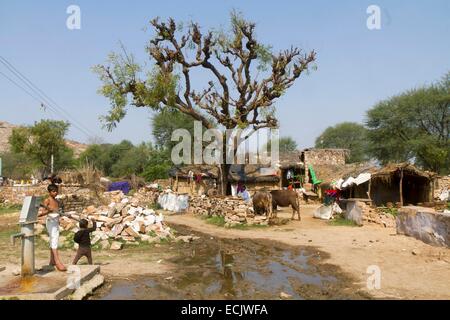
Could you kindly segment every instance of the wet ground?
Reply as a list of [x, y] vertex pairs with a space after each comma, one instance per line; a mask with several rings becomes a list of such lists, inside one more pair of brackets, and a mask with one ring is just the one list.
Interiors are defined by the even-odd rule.
[[[156, 275], [138, 276], [125, 279], [107, 279], [107, 284], [97, 292], [91, 299], [236, 299], [279, 299], [282, 292], [294, 299], [363, 299], [368, 297], [357, 292], [351, 279], [342, 273], [337, 267], [324, 263], [325, 254], [311, 248], [294, 247], [266, 240], [231, 239], [219, 239], [203, 234], [193, 232], [189, 229], [177, 227], [179, 234], [192, 234], [202, 237], [194, 242], [170, 245], [172, 256], [164, 263], [170, 263], [173, 267], [171, 273]], [[163, 247], [157, 248], [147, 248], [148, 252], [142, 254], [158, 254], [152, 250], [169, 250]]]

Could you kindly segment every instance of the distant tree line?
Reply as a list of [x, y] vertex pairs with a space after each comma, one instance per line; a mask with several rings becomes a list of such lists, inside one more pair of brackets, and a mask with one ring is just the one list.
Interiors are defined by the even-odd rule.
[[425, 169], [444, 174], [450, 173], [450, 71], [439, 81], [430, 85], [410, 90], [379, 102], [367, 111], [365, 123], [363, 124], [344, 122], [328, 128], [316, 139], [316, 147], [323, 148], [345, 148], [351, 151], [349, 162], [359, 162], [371, 159], [378, 160], [382, 165], [391, 162], [400, 162], [409, 161]]

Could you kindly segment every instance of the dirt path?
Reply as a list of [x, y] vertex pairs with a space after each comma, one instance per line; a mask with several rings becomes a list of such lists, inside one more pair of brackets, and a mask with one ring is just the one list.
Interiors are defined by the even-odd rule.
[[[183, 225], [193, 230], [221, 238], [240, 239], [259, 239], [272, 240], [294, 246], [316, 248], [328, 254], [329, 258], [322, 262], [337, 266], [347, 274], [349, 279], [355, 279], [354, 286], [368, 292], [371, 296], [382, 298], [435, 299], [450, 299], [450, 249], [433, 247], [409, 237], [397, 235], [394, 229], [386, 229], [376, 226], [353, 227], [331, 226], [327, 222], [312, 218], [313, 207], [302, 207], [302, 222], [293, 221], [284, 226], [247, 230], [227, 229], [208, 224], [199, 218], [190, 214], [182, 215], [165, 215], [166, 221], [174, 225]], [[109, 251], [98, 251], [94, 253], [95, 263], [101, 264], [102, 272], [109, 279], [122, 279], [126, 280], [130, 277], [148, 274], [156, 275], [169, 273], [174, 266], [169, 260], [179, 255], [176, 245], [165, 244], [146, 247], [127, 248], [119, 252]], [[20, 263], [20, 245], [12, 247], [9, 242], [9, 235], [18, 231], [17, 223], [18, 213], [14, 214], [0, 215], [0, 265], [9, 268], [17, 268]], [[367, 291], [366, 286], [368, 275], [367, 268], [372, 265], [378, 265], [381, 271], [381, 289]], [[36, 248], [36, 265], [44, 265], [48, 260], [48, 250], [45, 245]], [[74, 250], [65, 250], [60, 253], [67, 264], [74, 256]], [[289, 218], [291, 212], [279, 212], [279, 216]]]
[[[247, 230], [227, 229], [209, 224], [191, 214], [166, 216], [166, 221], [175, 225], [184, 225], [198, 231], [210, 234], [216, 237], [229, 238], [270, 239], [294, 246], [313, 246], [328, 253], [331, 257], [324, 262], [338, 266], [356, 280], [355, 284], [375, 297], [391, 299], [450, 299], [450, 250], [445, 248], [433, 247], [415, 239], [400, 235], [396, 235], [395, 229], [388, 229], [377, 226], [351, 227], [343, 226], [331, 226], [325, 221], [314, 219], [312, 215], [314, 208], [310, 206], [302, 209], [302, 221], [293, 221], [284, 226], [267, 229], [253, 229]], [[367, 267], [377, 265], [381, 271], [381, 288], [377, 290], [367, 290]], [[290, 217], [290, 211], [280, 211], [279, 217]]]

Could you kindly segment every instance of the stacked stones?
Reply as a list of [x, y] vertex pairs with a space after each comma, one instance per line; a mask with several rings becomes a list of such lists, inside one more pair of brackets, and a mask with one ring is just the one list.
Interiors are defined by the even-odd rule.
[[241, 198], [233, 197], [224, 198], [218, 197], [193, 196], [190, 200], [190, 211], [195, 214], [207, 216], [215, 216], [224, 217], [226, 224], [225, 226], [230, 226], [239, 224], [256, 225], [254, 224], [263, 225], [267, 225], [268, 223], [266, 216], [255, 216], [252, 205], [244, 202]]
[[[131, 197], [127, 197], [120, 191], [109, 192], [105, 193], [104, 199], [111, 199], [110, 205], [97, 206], [92, 205], [85, 207], [80, 211], [65, 211], [66, 214], [71, 216], [73, 219], [64, 216], [60, 218], [60, 230], [74, 233], [78, 231], [78, 223], [75, 221], [82, 218], [90, 220], [93, 219], [97, 222], [97, 230], [92, 233], [92, 245], [100, 244], [101, 248], [106, 249], [120, 250], [124, 244], [138, 244], [138, 241], [151, 243], [158, 242], [162, 240], [180, 240], [186, 242], [195, 240], [195, 237], [188, 236], [180, 237], [175, 237], [171, 228], [165, 225], [162, 213], [157, 214], [154, 210], [139, 204], [145, 202], [150, 205], [154, 198], [144, 198], [148, 195], [154, 196], [154, 191], [142, 190], [137, 192]], [[36, 228], [36, 233], [42, 233], [45, 228], [45, 217], [39, 218], [39, 224]], [[67, 198], [73, 199], [72, 195]], [[45, 234], [42, 238], [46, 238]]]

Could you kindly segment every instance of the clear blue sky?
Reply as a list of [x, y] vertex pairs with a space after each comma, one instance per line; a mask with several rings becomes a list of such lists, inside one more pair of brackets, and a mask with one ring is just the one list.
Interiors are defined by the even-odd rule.
[[[151, 138], [150, 113], [143, 109], [132, 111], [113, 133], [101, 129], [98, 117], [107, 112], [109, 101], [95, 93], [100, 83], [89, 67], [104, 62], [108, 53], [118, 49], [119, 40], [143, 62], [147, 61], [144, 48], [150, 34], [142, 31], [152, 17], [159, 16], [165, 18], [170, 16], [183, 21], [195, 20], [206, 28], [228, 25], [229, 11], [234, 8], [244, 13], [246, 17], [256, 22], [258, 38], [276, 49], [284, 49], [293, 45], [318, 51], [318, 70], [299, 80], [277, 104], [277, 112], [281, 125], [281, 135], [290, 135], [303, 147], [312, 146], [316, 137], [327, 127], [343, 121], [364, 122], [365, 111], [378, 101], [407, 89], [436, 81], [450, 69], [450, 0], [414, 1], [399, 0], [310, 1], [287, 0], [269, 1], [244, 0], [236, 1], [91, 1], [83, 0], [61, 1], [0, 1], [0, 55], [5, 57], [62, 107], [106, 142], [116, 142], [127, 138], [136, 144]], [[47, 111], [42, 111], [37, 102], [0, 76], [0, 120], [18, 124], [30, 124], [43, 118], [60, 118]], [[371, 3], [381, 7], [382, 29], [371, 31], [366, 28], [367, 8]], [[66, 25], [66, 9], [71, 3], [81, 7], [81, 30], [67, 30]], [[75, 128], [71, 128], [69, 138], [86, 142], [87, 136]], [[0, 72], [8, 73], [4, 66], [0, 64]]]

